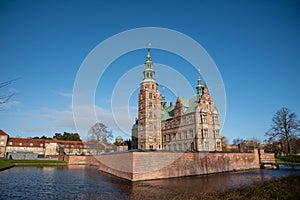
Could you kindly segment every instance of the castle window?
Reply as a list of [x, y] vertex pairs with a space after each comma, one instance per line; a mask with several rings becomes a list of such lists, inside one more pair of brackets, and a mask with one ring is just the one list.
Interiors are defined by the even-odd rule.
[[219, 138], [219, 130], [214, 130], [214, 134], [215, 138]]
[[207, 123], [207, 116], [203, 114], [201, 116], [201, 122], [203, 123]]
[[221, 143], [219, 142], [217, 142], [216, 147], [217, 151], [220, 151], [221, 149]]
[[151, 122], [149, 125], [149, 130], [153, 130], [153, 124]]
[[184, 131], [184, 139], [187, 139], [187, 131]]
[[173, 146], [173, 150], [176, 151], [176, 144], [174, 142]]
[[182, 146], [180, 142], [178, 145], [178, 150], [182, 150]]
[[217, 115], [213, 115], [213, 124], [219, 123], [218, 122], [218, 116]]
[[163, 141], [166, 142], [166, 135], [163, 136]]
[[193, 130], [191, 130], [189, 131], [190, 135], [190, 138], [193, 138]]
[[208, 138], [208, 130], [206, 129], [202, 129], [203, 138]]
[[179, 131], [177, 134], [177, 140], [180, 140], [181, 138], [181, 133]]
[[149, 98], [152, 99], [152, 93], [149, 93]]
[[192, 116], [190, 114], [188, 117], [188, 124], [192, 123]]
[[209, 150], [209, 143], [210, 142], [206, 141], [204, 143], [204, 150]]
[[149, 104], [149, 108], [152, 108], [152, 102], [150, 100]]
[[154, 89], [154, 84], [152, 84], [152, 89]]

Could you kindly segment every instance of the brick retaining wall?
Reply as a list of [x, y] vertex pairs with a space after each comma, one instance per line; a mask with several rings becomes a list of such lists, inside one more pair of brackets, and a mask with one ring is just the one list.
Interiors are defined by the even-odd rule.
[[99, 170], [124, 178], [132, 181], [164, 178], [168, 178], [186, 176], [216, 173], [238, 170], [244, 170], [248, 169], [259, 168], [259, 159], [257, 149], [252, 153], [228, 153], [218, 152], [214, 153], [196, 152], [188, 152], [184, 153], [180, 152], [124, 152], [109, 154], [104, 154], [96, 158], [100, 161]]
[[[99, 164], [99, 162], [96, 157], [92, 156], [81, 156], [75, 155], [77, 156], [69, 155], [63, 155], [59, 156], [55, 155], [50, 157], [52, 158], [50, 159], [60, 160], [68, 162], [69, 165], [94, 165], [98, 166]], [[48, 158], [50, 158], [49, 156]]]

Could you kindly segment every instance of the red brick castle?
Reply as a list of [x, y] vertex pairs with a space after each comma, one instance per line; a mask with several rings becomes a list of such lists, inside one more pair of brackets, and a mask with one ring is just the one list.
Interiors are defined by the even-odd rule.
[[138, 118], [132, 128], [132, 149], [139, 149], [168, 150], [177, 151], [222, 151], [222, 146], [221, 142], [219, 116], [218, 111], [209, 93], [207, 85], [203, 85], [199, 74], [198, 80], [196, 88], [196, 93], [193, 97], [189, 99], [178, 97], [175, 105], [166, 106], [165, 96], [160, 94], [158, 88], [158, 84], [155, 79], [155, 72], [153, 69], [153, 65], [150, 54], [150, 48], [148, 48], [148, 54], [146, 58], [145, 67], [143, 73], [143, 79], [140, 85], [140, 91], [138, 97]]

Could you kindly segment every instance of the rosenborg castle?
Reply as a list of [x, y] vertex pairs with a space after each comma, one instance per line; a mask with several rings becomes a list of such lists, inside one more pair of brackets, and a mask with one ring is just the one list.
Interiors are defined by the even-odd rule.
[[199, 73], [199, 76], [196, 87], [196, 94], [189, 99], [178, 97], [174, 106], [171, 102], [168, 107], [164, 96], [158, 90], [158, 84], [155, 79], [155, 73], [150, 54], [150, 48], [148, 48], [148, 54], [146, 58], [145, 67], [143, 73], [143, 79], [140, 85], [140, 89], [138, 97], [138, 118], [132, 128], [132, 149], [139, 149], [161, 150], [182, 151], [222, 151], [222, 146], [221, 142], [219, 116], [218, 111], [209, 93], [207, 85], [203, 85]]

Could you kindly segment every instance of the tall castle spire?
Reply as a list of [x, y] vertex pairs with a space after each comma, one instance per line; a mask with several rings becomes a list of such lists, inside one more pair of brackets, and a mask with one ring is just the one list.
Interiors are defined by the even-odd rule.
[[156, 82], [155, 79], [155, 72], [152, 68], [153, 64], [152, 63], [150, 52], [150, 48], [151, 44], [149, 41], [148, 46], [148, 53], [146, 58], [145, 67], [143, 73], [143, 81], [141, 82]]
[[162, 143], [161, 130], [161, 99], [160, 94], [158, 90], [158, 85], [155, 79], [155, 73], [152, 68], [152, 64], [150, 52], [150, 42], [148, 45], [148, 52], [143, 73], [143, 80], [140, 85], [140, 90], [138, 100], [138, 125], [137, 130], [135, 130], [133, 141], [135, 140], [134, 144], [136, 148], [141, 149], [163, 149]]
[[203, 86], [200, 75], [200, 68], [198, 71], [198, 79], [196, 89], [197, 92], [195, 93], [200, 96], [202, 95]]

